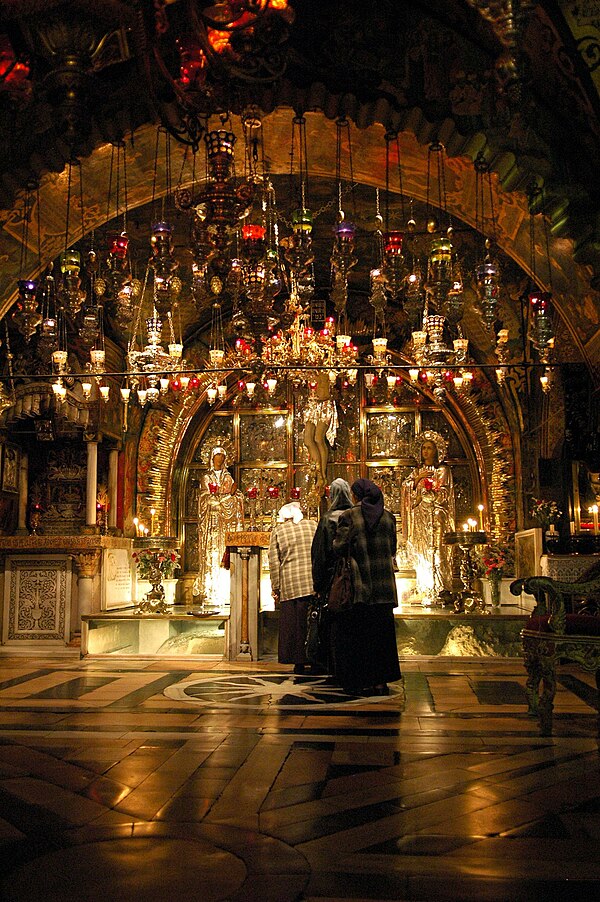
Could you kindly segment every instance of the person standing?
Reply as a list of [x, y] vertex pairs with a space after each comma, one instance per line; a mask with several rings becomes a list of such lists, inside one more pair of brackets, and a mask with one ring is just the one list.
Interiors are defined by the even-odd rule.
[[356, 504], [340, 516], [332, 546], [338, 554], [348, 554], [353, 572], [353, 603], [349, 608], [335, 615], [335, 677], [348, 693], [361, 696], [389, 694], [388, 683], [401, 678], [395, 633], [394, 608], [398, 603], [394, 568], [394, 558], [396, 551], [396, 521], [394, 515], [385, 509], [381, 489], [368, 479], [359, 479], [353, 483], [351, 491]]
[[[311, 550], [313, 587], [322, 604], [326, 606], [328, 593], [334, 573], [336, 558], [333, 549], [333, 543], [339, 519], [344, 511], [354, 506], [349, 483], [341, 478], [336, 478], [329, 487], [329, 508], [319, 521], [313, 541]], [[331, 673], [335, 673], [335, 665], [333, 636], [335, 632], [335, 619], [327, 613], [322, 619], [321, 642], [322, 649], [319, 662]]]
[[303, 673], [308, 662], [305, 649], [307, 630], [308, 607], [313, 594], [311, 559], [311, 549], [317, 523], [305, 518], [298, 502], [289, 502], [280, 509], [277, 523], [271, 534], [268, 553], [272, 592], [276, 605], [280, 611], [278, 646], [278, 662], [284, 664], [294, 664], [294, 673]]

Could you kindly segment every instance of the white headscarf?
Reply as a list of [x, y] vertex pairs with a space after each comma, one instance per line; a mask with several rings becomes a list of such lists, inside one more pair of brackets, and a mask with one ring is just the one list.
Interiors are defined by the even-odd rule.
[[299, 502], [295, 501], [291, 501], [283, 506], [279, 511], [278, 516], [278, 522], [282, 523], [291, 518], [296, 525], [304, 518]]

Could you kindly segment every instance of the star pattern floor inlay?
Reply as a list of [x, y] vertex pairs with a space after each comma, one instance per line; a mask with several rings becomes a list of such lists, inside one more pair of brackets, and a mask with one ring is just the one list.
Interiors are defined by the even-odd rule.
[[[174, 700], [221, 708], [255, 708], [276, 713], [286, 710], [300, 710], [319, 709], [325, 706], [344, 707], [365, 703], [365, 697], [350, 695], [338, 686], [328, 684], [327, 677], [270, 674], [264, 675], [259, 673], [246, 675], [226, 675], [178, 683], [165, 689], [165, 696]], [[388, 703], [405, 698], [402, 683], [390, 685], [388, 696], [368, 696], [369, 704]]]

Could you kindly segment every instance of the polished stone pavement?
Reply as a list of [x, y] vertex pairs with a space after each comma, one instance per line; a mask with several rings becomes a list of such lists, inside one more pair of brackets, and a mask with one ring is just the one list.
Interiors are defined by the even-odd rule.
[[272, 663], [236, 665], [198, 658], [156, 659], [4, 656], [0, 658], [0, 897], [4, 902], [176, 902], [180, 900], [265, 902], [359, 900], [589, 900], [600, 897], [600, 793], [598, 743], [598, 699], [592, 677], [573, 667], [560, 669], [553, 737], [540, 738], [536, 721], [526, 716], [523, 663], [516, 659], [412, 658], [403, 662], [405, 685], [395, 685], [389, 698], [359, 699], [345, 696], [319, 678], [293, 676], [287, 668]]

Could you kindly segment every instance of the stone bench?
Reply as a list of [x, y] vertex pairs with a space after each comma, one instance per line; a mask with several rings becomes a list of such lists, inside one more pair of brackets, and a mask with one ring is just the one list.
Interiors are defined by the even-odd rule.
[[597, 690], [600, 696], [600, 605], [600, 577], [595, 574], [587, 581], [584, 574], [577, 582], [563, 582], [547, 577], [531, 577], [515, 580], [511, 585], [512, 594], [519, 595], [523, 592], [534, 595], [537, 604], [521, 634], [527, 679], [526, 688], [530, 715], [538, 716], [542, 735], [551, 735], [554, 699], [556, 688], [556, 664], [561, 661], [575, 662], [586, 671], [595, 673]]

